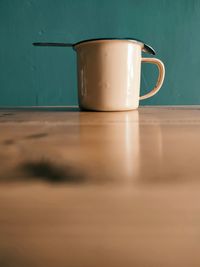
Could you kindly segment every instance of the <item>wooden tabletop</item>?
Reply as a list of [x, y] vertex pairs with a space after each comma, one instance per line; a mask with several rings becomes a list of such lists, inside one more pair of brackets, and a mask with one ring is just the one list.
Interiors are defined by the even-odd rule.
[[196, 107], [151, 107], [141, 108], [137, 111], [121, 112], [79, 112], [77, 108], [4, 109], [0, 109], [0, 267], [130, 267], [200, 267], [200, 107]]

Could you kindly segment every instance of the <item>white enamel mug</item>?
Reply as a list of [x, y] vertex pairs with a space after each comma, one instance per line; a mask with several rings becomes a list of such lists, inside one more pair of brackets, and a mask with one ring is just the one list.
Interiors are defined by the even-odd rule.
[[[101, 111], [120, 111], [137, 109], [139, 105], [139, 101], [153, 96], [159, 91], [163, 83], [165, 74], [165, 67], [161, 60], [154, 58], [141, 58], [142, 51], [143, 51], [155, 54], [154, 50], [149, 46], [138, 40], [129, 38], [127, 39], [95, 39], [87, 40], [74, 44], [42, 43], [34, 43], [34, 45], [68, 46], [72, 46], [77, 53], [78, 90], [79, 105], [81, 109]], [[141, 64], [142, 63], [150, 63], [155, 64], [158, 68], [159, 72], [156, 86], [148, 93], [140, 97]]]
[[[109, 40], [106, 39], [102, 40], [98, 40], [82, 42], [74, 46], [77, 53], [78, 80], [79, 104], [82, 109], [105, 111], [111, 111], [130, 110], [137, 109], [139, 104], [139, 100], [145, 99], [151, 97], [157, 93], [161, 87], [164, 79], [165, 71], [164, 64], [159, 59], [153, 58], [141, 58], [141, 52], [143, 47], [141, 42], [130, 40]], [[148, 93], [140, 97], [141, 62], [156, 64], [159, 70], [158, 80], [156, 86]]]

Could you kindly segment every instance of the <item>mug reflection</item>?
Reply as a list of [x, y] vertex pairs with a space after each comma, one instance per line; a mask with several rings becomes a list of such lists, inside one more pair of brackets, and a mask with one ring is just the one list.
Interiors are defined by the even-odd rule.
[[123, 182], [134, 181], [138, 176], [139, 158], [140, 148], [139, 137], [138, 110], [128, 112], [122, 112], [100, 113], [95, 113], [96, 123], [89, 123], [94, 115], [93, 113], [88, 114], [88, 125], [85, 124], [85, 114], [80, 112], [79, 117], [80, 121], [79, 138], [79, 156], [81, 155], [79, 163], [79, 167], [84, 169], [87, 174], [89, 181], [102, 182], [108, 182], [113, 181], [123, 183]]

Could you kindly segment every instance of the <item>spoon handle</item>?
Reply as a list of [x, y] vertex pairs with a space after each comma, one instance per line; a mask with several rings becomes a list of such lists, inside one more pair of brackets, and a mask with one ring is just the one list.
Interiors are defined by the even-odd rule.
[[33, 45], [36, 46], [49, 46], [64, 47], [71, 47], [74, 45], [70, 43], [53, 43], [39, 42], [34, 42]]

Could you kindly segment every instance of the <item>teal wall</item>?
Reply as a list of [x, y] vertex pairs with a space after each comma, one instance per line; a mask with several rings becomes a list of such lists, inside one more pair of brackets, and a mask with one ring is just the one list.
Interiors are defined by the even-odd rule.
[[[200, 104], [200, 1], [194, 0], [0, 0], [0, 106], [43, 105], [73, 105], [77, 103], [76, 61], [75, 52], [69, 48], [33, 47], [31, 43], [35, 41], [75, 42], [88, 38], [111, 37], [122, 37], [131, 36], [144, 40], [157, 50], [157, 55], [166, 65], [166, 77], [164, 85], [160, 92], [153, 98], [140, 102], [144, 105], [169, 105]], [[155, 83], [156, 75], [156, 69], [152, 66], [146, 66], [142, 68], [142, 93], [146, 92]]]

